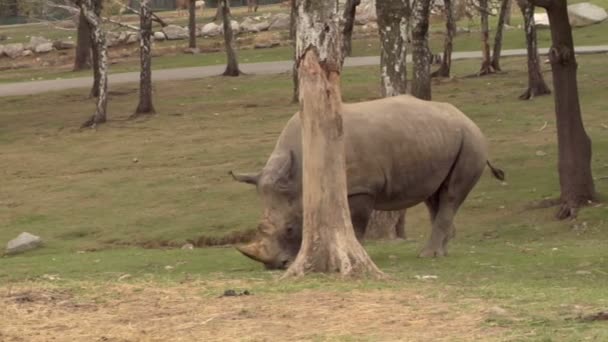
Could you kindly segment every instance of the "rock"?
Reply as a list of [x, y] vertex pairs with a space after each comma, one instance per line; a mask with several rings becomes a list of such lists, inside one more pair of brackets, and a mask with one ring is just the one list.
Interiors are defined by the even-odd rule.
[[539, 150], [535, 152], [536, 156], [542, 157], [547, 155], [547, 153], [541, 150]]
[[106, 42], [108, 47], [110, 47], [118, 45], [120, 43], [119, 39], [120, 35], [119, 33], [110, 31], [106, 33]]
[[278, 13], [272, 18], [271, 23], [268, 29], [271, 30], [285, 30], [290, 28], [290, 15], [286, 13]]
[[355, 24], [360, 25], [364, 25], [372, 21], [377, 21], [376, 8], [375, 4], [376, 0], [361, 0], [361, 3], [357, 6], [356, 10], [355, 19]]
[[185, 39], [189, 38], [189, 35], [188, 30], [180, 26], [174, 25], [169, 25], [165, 27], [162, 30], [168, 40], [174, 40]]
[[138, 42], [139, 42], [140, 38], [140, 34], [138, 33], [131, 33], [128, 37], [126, 41], [126, 44], [132, 44]]
[[156, 31], [158, 32], [154, 32], [154, 39], [158, 41], [162, 41], [166, 39], [166, 34], [160, 31]]
[[40, 247], [42, 245], [42, 241], [40, 237], [31, 234], [26, 232], [23, 232], [16, 238], [8, 242], [6, 249], [6, 254], [16, 254], [20, 253]]
[[568, 6], [568, 13], [570, 24], [575, 27], [583, 27], [602, 22], [608, 18], [608, 14], [604, 8], [585, 2], [587, 3], [581, 3], [573, 4]]
[[45, 43], [43, 43], [36, 46], [34, 50], [34, 52], [39, 53], [47, 53], [52, 51], [53, 49], [53, 43], [49, 42]]
[[216, 36], [220, 34], [220, 26], [212, 22], [207, 24], [202, 27], [201, 32], [203, 36], [211, 37]]
[[53, 43], [53, 47], [58, 50], [61, 50], [72, 49], [76, 47], [76, 43], [72, 40], [57, 40]]
[[504, 316], [508, 313], [505, 309], [498, 306], [494, 306], [489, 309], [489, 312], [494, 315], [500, 316]]
[[[231, 20], [231, 27], [234, 35], [238, 34], [240, 31], [240, 26], [238, 22], [233, 20]], [[224, 31], [223, 30], [223, 24], [218, 26], [220, 27], [220, 29], [219, 34], [223, 35]]]
[[26, 49], [28, 50], [23, 50], [21, 56], [25, 57], [32, 56], [34, 54], [32, 50]]
[[255, 33], [268, 30], [270, 26], [270, 22], [265, 20], [257, 20], [251, 17], [247, 17], [240, 25], [241, 29], [241, 31], [246, 32], [251, 32]]
[[30, 36], [30, 41], [25, 47], [25, 48], [30, 50], [35, 51], [38, 46], [42, 44], [46, 44], [51, 42], [47, 39], [43, 37], [37, 36], [32, 36], [31, 38]]
[[125, 43], [127, 41], [128, 37], [128, 32], [124, 31], [123, 31], [119, 33], [118, 39], [119, 43]]
[[548, 28], [550, 27], [547, 13], [534, 13], [534, 18], [535, 26], [538, 28]]
[[22, 55], [24, 50], [24, 45], [21, 43], [12, 43], [14, 44], [10, 44], [4, 45], [4, 54], [13, 59], [18, 57]]
[[191, 243], [187, 243], [185, 244], [180, 248], [183, 250], [192, 250], [194, 249], [194, 245]]
[[280, 34], [277, 32], [262, 32], [254, 36], [253, 43], [255, 49], [259, 49], [275, 47], [280, 45]]

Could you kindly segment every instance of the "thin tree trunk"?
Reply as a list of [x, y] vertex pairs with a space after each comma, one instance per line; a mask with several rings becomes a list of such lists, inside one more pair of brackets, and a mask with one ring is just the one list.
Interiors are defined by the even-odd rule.
[[479, 0], [480, 7], [481, 25], [482, 54], [482, 63], [481, 68], [477, 75], [481, 76], [486, 75], [494, 73], [491, 61], [489, 41], [489, 32], [488, 11], [489, 9], [488, 4], [488, 0]]
[[594, 200], [596, 195], [591, 168], [591, 141], [585, 131], [581, 115], [577, 85], [577, 66], [571, 28], [568, 17], [567, 0], [534, 0], [533, 4], [546, 8], [550, 24], [552, 43], [549, 53], [552, 69], [557, 128], [559, 157], [558, 167], [560, 183], [562, 206], [556, 215], [560, 219], [576, 217], [576, 210]]
[[303, 0], [298, 3], [299, 10], [297, 50], [299, 70], [302, 132], [303, 176], [303, 236], [301, 248], [295, 260], [286, 272], [286, 276], [298, 276], [311, 272], [339, 273], [346, 276], [367, 274], [378, 276], [382, 274], [356, 239], [350, 216], [346, 188], [346, 164], [344, 150], [344, 137], [341, 114], [340, 72], [341, 56], [339, 19], [337, 1], [313, 0]]
[[292, 103], [297, 103], [299, 100], [299, 87], [298, 70], [296, 50], [297, 26], [297, 19], [298, 21], [297, 11], [296, 0], [291, 0], [290, 3], [291, 7], [290, 14], [290, 39], [292, 40], [292, 44], [294, 55], [294, 61], [292, 69], [292, 76], [293, 88]]
[[508, 0], [507, 3], [507, 9], [505, 19], [505, 24], [511, 26], [512, 8], [513, 0]]
[[224, 35], [225, 46], [227, 55], [227, 66], [223, 74], [225, 76], [238, 76], [242, 73], [239, 69], [238, 65], [235, 42], [233, 35], [232, 27], [230, 18], [229, 13], [228, 0], [221, 0], [222, 15]]
[[446, 16], [446, 31], [444, 43], [444, 49], [442, 61], [440, 68], [436, 71], [432, 73], [431, 77], [450, 77], [451, 67], [451, 60], [453, 48], [453, 38], [456, 32], [456, 24], [454, 10], [454, 5], [453, 0], [444, 0], [444, 9]]
[[376, 1], [376, 8], [379, 32], [381, 44], [381, 90], [382, 96], [394, 96], [407, 93], [407, 76], [406, 59], [408, 43], [408, 37], [410, 14], [409, 0], [386, 0], [384, 1]]
[[399, 211], [373, 211], [365, 232], [365, 239], [384, 239], [382, 240], [402, 239], [406, 239], [405, 230], [405, 210]]
[[149, 2], [150, 0], [141, 0], [140, 5], [140, 61], [141, 65], [140, 76], [140, 94], [139, 103], [135, 112], [131, 117], [133, 118], [143, 114], [154, 114], [155, 110], [152, 101], [152, 93], [151, 60], [152, 62], [151, 53], [152, 17]]
[[351, 56], [352, 52], [352, 35], [355, 21], [356, 7], [360, 4], [360, 0], [346, 0], [343, 14], [344, 26], [342, 32], [343, 39], [342, 48], [342, 55], [343, 59], [348, 56]]
[[74, 71], [86, 70], [91, 68], [91, 51], [92, 47], [91, 40], [91, 33], [89, 24], [84, 16], [81, 11], [79, 15], [79, 19], [77, 35], [77, 43], [75, 51], [75, 58], [73, 70]]
[[492, 59], [491, 64], [492, 68], [496, 71], [501, 71], [500, 62], [501, 52], [502, 46], [503, 34], [505, 23], [505, 18], [509, 9], [510, 0], [502, 0], [499, 14], [497, 26], [494, 43]]
[[194, 52], [197, 46], [196, 43], [196, 12], [195, 1], [197, 0], [189, 0], [189, 48]]
[[524, 21], [524, 28], [525, 32], [527, 49], [528, 81], [528, 88], [519, 98], [523, 100], [528, 100], [538, 96], [550, 94], [551, 92], [544, 79], [541, 71], [541, 67], [538, 54], [536, 32], [534, 20], [534, 5], [530, 2], [526, 0], [519, 0], [518, 4], [521, 10]]
[[413, 53], [412, 51], [413, 67], [413, 76], [411, 93], [418, 98], [426, 100], [431, 100], [431, 87], [430, 60], [431, 54], [428, 45], [428, 34], [430, 7], [430, 0], [414, 0], [412, 17], [413, 21], [412, 37]]
[[[221, 2], [222, 4], [223, 0], [218, 0], [218, 4], [217, 6], [216, 13], [212, 21], [217, 21], [223, 18]], [[227, 5], [228, 17], [231, 17], [230, 4], [228, 1]]]
[[100, 15], [102, 7], [101, 0], [79, 0], [79, 5], [80, 9], [84, 14], [90, 26], [92, 31], [94, 51], [93, 55], [94, 61], [97, 60], [97, 67], [95, 70], [98, 74], [98, 80], [96, 80], [96, 89], [97, 95], [96, 110], [91, 118], [82, 124], [81, 128], [88, 127], [94, 127], [98, 124], [106, 122], [107, 100], [107, 76], [108, 62], [106, 41], [105, 32], [103, 31], [102, 20]]

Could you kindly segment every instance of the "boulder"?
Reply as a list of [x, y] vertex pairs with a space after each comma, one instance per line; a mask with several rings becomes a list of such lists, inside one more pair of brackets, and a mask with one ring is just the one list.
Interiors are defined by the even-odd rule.
[[270, 25], [268, 29], [271, 30], [285, 30], [290, 28], [290, 15], [286, 13], [277, 13], [272, 19]]
[[20, 253], [40, 247], [42, 245], [42, 241], [40, 237], [34, 235], [26, 232], [23, 232], [16, 238], [8, 242], [6, 249], [6, 254], [16, 254]]
[[273, 47], [280, 46], [280, 34], [277, 32], [263, 32], [254, 36], [253, 43], [255, 49], [271, 48]]
[[216, 36], [220, 34], [220, 26], [212, 22], [207, 24], [202, 27], [201, 32], [203, 36], [206, 36], [211, 37]]
[[361, 0], [361, 3], [357, 6], [356, 10], [355, 19], [355, 24], [360, 25], [365, 25], [371, 21], [375, 21], [377, 20], [375, 0]]
[[161, 41], [165, 40], [166, 38], [165, 34], [163, 32], [159, 31], [155, 32], [154, 31], [153, 37], [154, 35], [154, 40]]
[[[234, 36], [240, 32], [240, 26], [238, 22], [233, 20], [231, 20], [231, 25]], [[220, 26], [219, 24], [220, 29], [219, 34], [222, 34], [222, 36], [224, 32], [223, 29], [223, 22]]]
[[10, 44], [4, 45], [4, 54], [13, 59], [18, 57], [22, 55], [24, 50], [24, 45], [21, 43], [12, 43], [14, 44]]
[[49, 42], [45, 43], [39, 44], [34, 48], [34, 52], [39, 53], [47, 53], [52, 51], [53, 49], [53, 43]]
[[590, 3], [576, 3], [568, 6], [568, 12], [570, 24], [574, 27], [583, 27], [602, 22], [608, 18], [608, 14], [604, 8], [595, 5]]
[[247, 17], [240, 25], [242, 31], [245, 32], [250, 32], [255, 33], [268, 30], [270, 26], [270, 22], [265, 20], [257, 20], [252, 17]]
[[34, 51], [35, 51], [38, 46], [38, 45], [50, 43], [51, 42], [47, 39], [43, 37], [37, 36], [31, 36], [29, 43], [23, 48], [28, 49]]
[[550, 27], [547, 13], [534, 13], [534, 22], [536, 27], [539, 28], [548, 28]]
[[21, 56], [24, 57], [32, 56], [34, 54], [32, 50], [26, 49], [24, 51], [23, 49]]
[[120, 35], [119, 33], [110, 31], [106, 33], [106, 43], [108, 47], [110, 47], [118, 45], [120, 42], [119, 37], [120, 39]]
[[72, 40], [57, 40], [53, 42], [53, 47], [58, 50], [61, 50], [72, 49], [76, 47], [76, 43]]
[[126, 44], [130, 44], [137, 43], [140, 39], [140, 35], [137, 31], [137, 33], [134, 32], [134, 33], [129, 34], [126, 41]]
[[183, 27], [175, 25], [169, 25], [165, 27], [162, 30], [168, 40], [174, 40], [185, 39], [189, 38], [189, 35], [188, 30]]

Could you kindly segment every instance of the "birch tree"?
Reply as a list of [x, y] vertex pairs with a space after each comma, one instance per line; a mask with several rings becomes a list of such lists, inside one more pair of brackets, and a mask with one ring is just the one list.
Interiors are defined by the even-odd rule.
[[152, 62], [151, 53], [152, 19], [152, 15], [149, 4], [149, 0], [141, 0], [139, 13], [140, 17], [140, 92], [139, 103], [135, 112], [132, 117], [136, 117], [142, 114], [151, 114], [155, 113], [152, 98], [151, 60]]
[[405, 94], [407, 89], [407, 76], [406, 59], [407, 51], [410, 11], [409, 0], [385, 0], [383, 1], [376, 1], [376, 9], [381, 47], [381, 90], [382, 96], [395, 96], [401, 94]]
[[523, 100], [533, 99], [535, 97], [550, 94], [551, 92], [545, 81], [541, 71], [541, 67], [538, 53], [536, 31], [534, 19], [534, 6], [529, 0], [518, 0], [518, 5], [520, 8], [524, 21], [524, 30], [526, 39], [527, 53], [528, 81], [528, 86], [526, 90], [519, 98]]
[[453, 48], [453, 39], [456, 33], [456, 25], [454, 4], [454, 0], [444, 0], [444, 9], [446, 20], [446, 28], [444, 42], [444, 49], [443, 53], [442, 62], [440, 68], [434, 72], [431, 76], [434, 77], [438, 76], [441, 77], [449, 77], [451, 70], [451, 60]]
[[236, 45], [233, 33], [230, 17], [229, 9], [228, 0], [222, 0], [220, 2], [223, 24], [224, 39], [227, 57], [227, 65], [225, 70], [223, 74], [225, 76], [239, 76], [241, 72], [238, 66], [238, 63], [236, 49]]
[[430, 0], [414, 0], [413, 5], [412, 19], [413, 23], [412, 34], [412, 53], [413, 65], [412, 94], [418, 98], [426, 100], [431, 100], [431, 87], [430, 60], [431, 54], [428, 45], [428, 35], [430, 8]]
[[496, 71], [501, 71], [500, 62], [501, 52], [502, 48], [503, 34], [505, 24], [506, 16], [510, 8], [509, 6], [510, 0], [501, 0], [501, 4], [500, 9], [497, 26], [494, 43], [491, 64], [492, 68]]

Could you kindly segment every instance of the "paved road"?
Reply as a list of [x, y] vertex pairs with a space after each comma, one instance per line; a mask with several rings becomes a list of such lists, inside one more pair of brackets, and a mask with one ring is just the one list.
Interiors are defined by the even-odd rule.
[[[78, 78], [36, 81], [0, 84], [0, 97], [6, 96], [29, 95], [46, 92], [77, 88], [90, 87], [92, 83], [92, 77], [80, 77]], [[154, 70], [153, 75], [154, 81], [195, 79], [219, 75], [224, 71], [225, 65], [215, 65], [211, 66]], [[274, 61], [276, 62], [252, 63], [240, 64], [241, 71], [250, 74], [277, 74], [291, 71], [293, 61]], [[351, 57], [346, 59], [344, 67], [368, 66], [379, 65], [380, 59], [378, 55], [368, 57]], [[109, 74], [109, 85], [139, 81], [139, 72]], [[608, 45], [603, 46], [584, 46], [576, 47], [576, 52], [580, 54], [587, 53], [608, 53]], [[468, 52], [454, 52], [452, 58], [455, 60], [481, 58], [481, 52], [476, 51]], [[502, 56], [526, 56], [526, 49], [513, 49], [511, 50], [503, 50]], [[542, 48], [538, 51], [542, 55], [547, 54], [548, 48]], [[410, 55], [407, 60], [412, 60]]]

